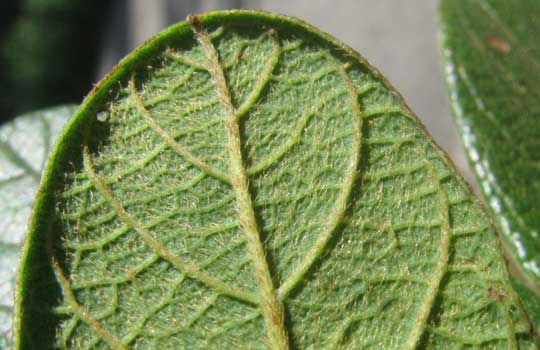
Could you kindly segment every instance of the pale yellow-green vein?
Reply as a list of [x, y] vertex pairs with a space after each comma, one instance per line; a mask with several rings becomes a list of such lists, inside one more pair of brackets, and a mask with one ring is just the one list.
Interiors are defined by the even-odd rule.
[[208, 61], [209, 71], [214, 80], [217, 97], [221, 104], [223, 112], [225, 129], [227, 136], [229, 155], [229, 170], [232, 188], [236, 196], [237, 212], [247, 240], [247, 248], [258, 283], [260, 302], [260, 306], [265, 322], [267, 337], [267, 343], [272, 350], [289, 350], [289, 342], [284, 322], [284, 311], [282, 303], [278, 300], [261, 240], [259, 230], [249, 189], [247, 176], [242, 155], [241, 139], [237, 113], [233, 105], [228, 86], [215, 48], [206, 30], [199, 21], [198, 17], [191, 15], [188, 19], [197, 38], [202, 47]]
[[[328, 100], [340, 97], [343, 93], [339, 91], [333, 94], [330, 99], [323, 99], [314, 107], [304, 112], [292, 131], [288, 139], [275, 150], [267, 156], [257, 162], [247, 169], [247, 176], [253, 176], [268, 169], [275, 164], [281, 159], [296, 145], [301, 141], [303, 132], [310, 121], [325, 103], [328, 103]], [[325, 146], [321, 142], [320, 147]]]
[[449, 207], [447, 195], [441, 184], [436, 170], [432, 163], [428, 160], [428, 157], [422, 145], [418, 144], [417, 149], [419, 154], [425, 160], [425, 164], [429, 172], [431, 182], [438, 190], [438, 196], [437, 200], [439, 219], [441, 223], [440, 230], [439, 251], [435, 268], [430, 278], [428, 286], [419, 307], [413, 322], [411, 329], [403, 347], [404, 350], [415, 350], [417, 347], [425, 331], [437, 296], [440, 291], [441, 282], [447, 271], [450, 251], [451, 239], [451, 232]]
[[100, 322], [93, 317], [88, 310], [79, 304], [71, 288], [70, 283], [63, 271], [60, 265], [54, 257], [52, 257], [52, 265], [64, 296], [64, 300], [67, 304], [73, 314], [89, 326], [96, 335], [104, 342], [114, 350], [127, 350], [128, 348], [124, 343], [101, 325]]
[[182, 275], [174, 281], [173, 281], [172, 285], [167, 291], [162, 299], [150, 308], [139, 320], [126, 334], [123, 338], [124, 343], [129, 344], [133, 342], [136, 338], [142, 334], [145, 325], [151, 317], [161, 310], [167, 306], [171, 304], [175, 294], [185, 279], [185, 275]]
[[353, 153], [348, 163], [345, 177], [334, 206], [329, 214], [321, 231], [316, 241], [299, 264], [280, 287], [278, 293], [281, 300], [285, 300], [295, 287], [302, 281], [309, 270], [320, 257], [324, 251], [337, 228], [345, 215], [351, 193], [357, 176], [360, 160], [361, 153], [363, 116], [354, 84], [347, 74], [347, 65], [341, 65], [339, 68], [339, 73], [347, 89], [353, 116], [352, 120], [353, 136], [353, 141], [351, 146]]
[[194, 312], [188, 319], [185, 323], [166, 331], [158, 332], [151, 334], [155, 337], [159, 339], [165, 339], [178, 334], [190, 328], [205, 315], [212, 306], [213, 306], [217, 299], [218, 295], [213, 295], [205, 301], [205, 303]]
[[150, 231], [141, 222], [129, 215], [120, 202], [116, 199], [114, 195], [94, 169], [88, 149], [86, 147], [83, 153], [84, 157], [84, 168], [93, 184], [103, 197], [107, 199], [109, 204], [119, 217], [123, 221], [134, 230], [153, 251], [171, 264], [180, 271], [185, 274], [221, 294], [252, 304], [258, 304], [258, 298], [250, 293], [241, 290], [207, 274], [191, 262], [183, 260], [154, 237]]
[[281, 56], [282, 51], [280, 43], [276, 31], [270, 30], [268, 35], [269, 35], [272, 41], [273, 48], [271, 56], [266, 65], [264, 69], [261, 73], [254, 87], [246, 98], [244, 102], [237, 108], [236, 115], [237, 118], [242, 118], [255, 104], [259, 99], [261, 95], [266, 87], [272, 76], [272, 73], [275, 69], [278, 63]]
[[175, 151], [193, 165], [205, 173], [230, 185], [230, 180], [227, 174], [217, 168], [206, 163], [195, 156], [191, 152], [181, 145], [159, 125], [146, 108], [140, 96], [136, 90], [133, 78], [129, 83], [129, 89], [134, 98], [139, 111], [149, 124], [168, 145]]

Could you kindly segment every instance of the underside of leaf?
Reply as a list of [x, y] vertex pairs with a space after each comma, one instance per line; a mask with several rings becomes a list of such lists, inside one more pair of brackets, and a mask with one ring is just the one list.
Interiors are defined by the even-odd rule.
[[26, 249], [19, 293], [19, 349], [42, 349], [44, 345], [71, 349], [474, 349], [537, 349], [529, 323], [509, 283], [503, 259], [488, 220], [455, 171], [402, 100], [378, 72], [355, 52], [298, 20], [262, 13], [231, 11], [194, 17], [165, 31], [122, 62], [87, 99], [66, 132], [48, 167]]

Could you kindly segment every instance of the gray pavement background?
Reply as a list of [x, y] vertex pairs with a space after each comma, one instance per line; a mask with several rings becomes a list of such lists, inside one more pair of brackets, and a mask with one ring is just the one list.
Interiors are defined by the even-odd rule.
[[451, 115], [442, 74], [442, 65], [439, 54], [436, 10], [438, 1], [431, 0], [237, 0], [125, 0], [117, 3], [115, 19], [110, 28], [111, 35], [105, 46], [101, 74], [106, 73], [118, 59], [164, 28], [185, 18], [188, 14], [228, 8], [242, 8], [271, 11], [300, 18], [329, 33], [361, 53], [369, 62], [380, 70], [403, 95], [410, 106], [424, 123], [437, 142], [450, 156], [469, 182], [474, 184], [474, 178], [467, 164]]

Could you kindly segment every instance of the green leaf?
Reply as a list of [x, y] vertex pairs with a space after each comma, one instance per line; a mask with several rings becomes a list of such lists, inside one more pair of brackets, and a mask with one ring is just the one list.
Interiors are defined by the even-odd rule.
[[21, 350], [55, 347], [75, 349], [403, 349], [538, 349], [529, 322], [511, 286], [494, 230], [456, 171], [394, 89], [356, 52], [299, 20], [264, 13], [233, 11], [207, 14], [169, 28], [123, 61], [90, 95], [72, 120], [52, 158], [43, 182], [25, 251], [18, 295], [18, 342]]
[[51, 150], [53, 142], [68, 119], [77, 109], [73, 106], [61, 106], [24, 115], [0, 127], [0, 276], [0, 349], [11, 349], [12, 341], [11, 327], [12, 329], [13, 299], [15, 281], [15, 272], [24, 235], [45, 162]]
[[513, 281], [514, 288], [519, 295], [523, 301], [524, 307], [527, 311], [527, 312], [536, 328], [534, 329], [538, 330], [538, 326], [540, 325], [540, 300], [538, 297], [538, 295], [531, 291], [529, 287], [522, 284], [516, 281]]
[[540, 114], [540, 63], [538, 59], [540, 52], [540, 21], [540, 2], [533, 0], [516, 1], [450, 0], [441, 2], [440, 14], [442, 42], [446, 64], [446, 72], [454, 114], [470, 161], [475, 171], [483, 193], [514, 258], [519, 262], [536, 294], [540, 296], [540, 241], [538, 237], [540, 230], [540, 182], [540, 124], [537, 119]]

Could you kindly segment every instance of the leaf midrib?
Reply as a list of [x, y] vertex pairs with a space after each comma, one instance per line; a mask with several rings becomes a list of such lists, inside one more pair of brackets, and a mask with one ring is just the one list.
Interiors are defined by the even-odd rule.
[[[248, 253], [257, 279], [259, 290], [259, 303], [266, 326], [267, 341], [272, 350], [289, 350], [289, 342], [284, 321], [284, 308], [282, 302], [278, 299], [260, 236], [260, 230], [256, 218], [243, 159], [240, 140], [239, 119], [240, 115], [233, 105], [228, 86], [215, 48], [206, 30], [202, 26], [197, 16], [190, 16], [188, 20], [206, 56], [209, 66], [209, 72], [214, 81], [218, 99], [224, 111], [224, 123], [229, 151], [229, 173], [231, 184], [237, 200], [237, 214], [246, 237]], [[262, 91], [268, 78], [257, 86], [257, 90]], [[249, 107], [245, 107], [241, 112], [246, 113]], [[247, 101], [252, 104], [258, 95], [253, 99]]]

